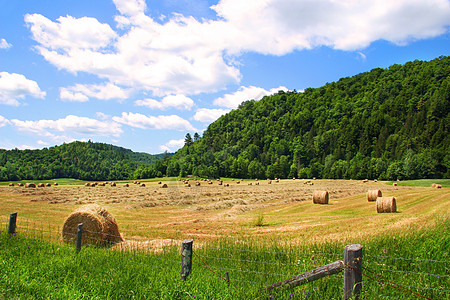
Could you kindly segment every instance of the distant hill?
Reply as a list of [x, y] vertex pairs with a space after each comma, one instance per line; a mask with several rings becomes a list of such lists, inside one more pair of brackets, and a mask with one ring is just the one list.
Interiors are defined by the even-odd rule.
[[72, 178], [86, 180], [108, 180], [129, 179], [134, 178], [136, 170], [141, 166], [153, 166], [165, 158], [167, 159], [170, 154], [164, 154], [152, 155], [145, 153], [137, 153], [124, 148], [102, 143], [82, 142], [77, 142], [79, 141], [40, 150], [0, 150], [0, 181], [13, 180], [33, 180], [59, 178]]
[[250, 100], [242, 103], [238, 108], [223, 116], [209, 126], [200, 139], [194, 143], [188, 138], [184, 147], [173, 156], [167, 166], [167, 175], [191, 174], [207, 177], [264, 178], [290, 178], [295, 177], [306, 178], [317, 177], [322, 178], [385, 179], [450, 178], [450, 138], [449, 134], [450, 120], [450, 57], [440, 57], [429, 62], [421, 61], [408, 62], [404, 65], [394, 65], [386, 69], [379, 68], [331, 83], [319, 88], [308, 88], [302, 93], [281, 91], [274, 95], [265, 97], [259, 101]]

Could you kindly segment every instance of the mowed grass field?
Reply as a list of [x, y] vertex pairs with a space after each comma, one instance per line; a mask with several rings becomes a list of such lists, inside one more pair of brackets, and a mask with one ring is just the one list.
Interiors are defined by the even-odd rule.
[[[237, 180], [225, 180], [226, 187], [215, 181], [210, 184], [200, 180], [200, 186], [196, 186], [191, 178], [191, 187], [186, 187], [184, 183], [174, 178], [141, 181], [147, 186], [142, 187], [127, 181], [130, 187], [124, 187], [124, 182], [117, 182], [116, 187], [108, 186], [84, 187], [84, 182], [72, 180], [59, 180], [59, 185], [41, 188], [10, 187], [5, 182], [0, 188], [0, 211], [5, 219], [11, 212], [18, 212], [18, 223], [21, 217], [35, 222], [37, 226], [49, 226], [61, 228], [66, 217], [82, 204], [96, 203], [108, 209], [116, 218], [120, 231], [126, 240], [163, 240], [170, 239], [178, 241], [190, 238], [205, 242], [226, 237], [238, 239], [243, 238], [279, 239], [299, 244], [336, 241], [360, 244], [374, 236], [393, 234], [423, 227], [434, 226], [435, 221], [450, 216], [450, 195], [449, 180], [438, 180], [444, 187], [439, 189], [429, 187], [434, 180], [421, 180], [419, 184], [403, 182], [395, 187], [391, 183], [370, 181], [366, 183], [358, 180], [312, 180], [313, 185], [304, 184], [304, 180], [281, 180], [270, 184], [265, 180], [243, 180], [238, 185]], [[397, 213], [377, 214], [375, 202], [367, 202], [366, 192], [372, 189], [380, 189], [384, 196], [394, 196], [397, 201]], [[312, 195], [315, 190], [329, 191], [329, 205], [312, 204]], [[168, 184], [168, 188], [161, 188], [158, 181]]]

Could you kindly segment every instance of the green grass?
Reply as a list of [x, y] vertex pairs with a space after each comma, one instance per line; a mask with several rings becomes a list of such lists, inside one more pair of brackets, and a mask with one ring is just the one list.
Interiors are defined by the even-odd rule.
[[[303, 299], [342, 299], [342, 273], [311, 282], [293, 289], [283, 289], [279, 292], [265, 293], [263, 287], [343, 258], [343, 250], [346, 243], [361, 243], [363, 247], [363, 273], [372, 277], [403, 285], [413, 292], [434, 299], [444, 299], [450, 296], [450, 267], [449, 238], [450, 222], [449, 218], [441, 218], [435, 226], [424, 229], [412, 228], [408, 231], [367, 240], [362, 239], [353, 241], [296, 245], [277, 239], [247, 239], [238, 243], [234, 240], [224, 239], [197, 247], [198, 241], [194, 241], [193, 271], [187, 281], [180, 280], [180, 248], [176, 246], [166, 247], [163, 251], [156, 254], [136, 249], [121, 251], [85, 247], [75, 256], [74, 246], [45, 241], [19, 228], [16, 236], [9, 236], [4, 230], [0, 235], [0, 299], [192, 299]], [[364, 276], [363, 299], [377, 299], [382, 296], [404, 299], [415, 299], [414, 295], [400, 287], [401, 291], [386, 284], [382, 285], [376, 281]], [[226, 271], [230, 274], [231, 286], [224, 280]], [[2, 230], [6, 228], [6, 217], [0, 223]]]
[[[399, 181], [397, 182], [398, 186], [411, 186], [430, 187], [433, 183], [437, 184], [441, 184], [443, 188], [444, 187], [450, 187], [450, 179], [420, 179], [416, 180], [411, 180]], [[386, 184], [391, 185], [393, 184], [393, 181], [391, 181], [386, 183]]]

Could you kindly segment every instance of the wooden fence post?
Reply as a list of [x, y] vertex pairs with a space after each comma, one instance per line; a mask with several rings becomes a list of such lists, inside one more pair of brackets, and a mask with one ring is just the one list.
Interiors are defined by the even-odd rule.
[[344, 255], [344, 263], [345, 267], [344, 274], [343, 296], [343, 300], [352, 299], [358, 300], [362, 289], [362, 247], [359, 243], [345, 246]]
[[186, 280], [189, 274], [191, 273], [192, 269], [192, 253], [193, 239], [188, 239], [183, 241], [182, 245], [182, 249], [181, 258], [182, 259], [181, 264], [181, 278], [182, 280]]
[[77, 234], [76, 245], [76, 254], [78, 254], [80, 252], [82, 244], [82, 239], [83, 223], [79, 223], [81, 224], [78, 224]]
[[9, 222], [8, 233], [12, 235], [15, 234], [16, 225], [17, 217], [17, 212], [15, 212], [10, 214], [10, 218]]

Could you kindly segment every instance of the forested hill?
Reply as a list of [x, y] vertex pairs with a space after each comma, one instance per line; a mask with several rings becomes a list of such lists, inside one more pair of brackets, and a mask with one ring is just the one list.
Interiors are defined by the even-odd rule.
[[13, 180], [22, 180], [62, 178], [71, 178], [87, 180], [106, 180], [129, 179], [134, 178], [136, 170], [141, 166], [152, 166], [164, 164], [164, 159], [169, 159], [164, 154], [156, 155], [152, 155], [145, 153], [137, 153], [127, 149], [107, 144], [87, 142], [73, 142], [71, 143], [40, 150], [6, 150], [0, 149], [0, 181]]
[[450, 177], [449, 109], [450, 105], [450, 57], [440, 57], [429, 62], [419, 61], [409, 62], [404, 65], [394, 65], [386, 69], [379, 68], [331, 83], [319, 88], [308, 88], [303, 93], [281, 91], [277, 94], [265, 97], [259, 101], [247, 101], [209, 126], [200, 139], [194, 143], [188, 134], [185, 145], [172, 158], [167, 169], [168, 175], [191, 174], [207, 177], [269, 178], [307, 178], [402, 179]]

